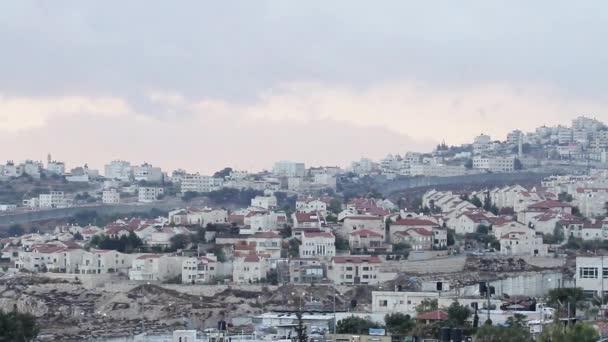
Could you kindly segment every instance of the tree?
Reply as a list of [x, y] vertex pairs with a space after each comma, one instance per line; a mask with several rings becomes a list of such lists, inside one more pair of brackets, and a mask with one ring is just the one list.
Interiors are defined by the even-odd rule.
[[288, 253], [289, 257], [299, 257], [299, 249], [301, 242], [297, 239], [292, 239], [290, 240], [289, 241], [289, 248]]
[[[557, 288], [549, 291], [548, 296], [548, 304], [553, 307], [557, 306], [560, 307], [563, 312], [571, 317], [575, 317], [577, 304], [584, 300], [584, 296], [582, 288]], [[568, 304], [570, 308], [570, 313], [567, 312]]]
[[81, 241], [83, 240], [83, 237], [80, 232], [76, 232], [73, 236], [74, 240]]
[[336, 250], [343, 251], [349, 250], [350, 249], [349, 245], [349, 241], [339, 236], [336, 236], [335, 239], [335, 244]]
[[427, 298], [423, 300], [416, 307], [416, 309], [417, 315], [421, 315], [438, 309], [438, 299], [433, 299]]
[[7, 234], [12, 237], [16, 236], [20, 236], [24, 234], [24, 231], [20, 224], [14, 224], [12, 225], [11, 225], [7, 231]]
[[521, 170], [523, 169], [523, 165], [521, 161], [519, 160], [521, 159], [515, 158], [514, 161], [514, 170]]
[[472, 314], [470, 310], [466, 306], [460, 305], [458, 301], [454, 301], [447, 309], [448, 319], [449, 322], [456, 326], [463, 326], [465, 322]]
[[600, 337], [596, 329], [588, 323], [579, 322], [565, 329], [562, 324], [558, 322], [554, 322], [549, 326], [544, 328], [542, 334], [538, 337], [537, 341], [542, 342], [594, 342], [598, 341]]
[[473, 162], [471, 158], [469, 158], [465, 161], [464, 166], [467, 169], [472, 169], [473, 167]]
[[297, 311], [296, 315], [297, 319], [297, 325], [295, 329], [297, 336], [297, 341], [300, 342], [308, 342], [308, 337], [306, 331], [306, 325], [305, 327], [302, 317], [302, 313]]
[[471, 203], [472, 204], [479, 208], [483, 206], [483, 204], [479, 198], [478, 199], [477, 195], [474, 195], [471, 199], [470, 201]]
[[455, 243], [455, 233], [453, 229], [447, 229], [447, 245], [450, 246], [454, 245]]
[[31, 315], [17, 312], [4, 313], [0, 310], [0, 341], [25, 342], [33, 341], [37, 336], [39, 332], [39, 328], [36, 323], [35, 317]]
[[507, 327], [487, 325], [487, 324], [478, 329], [475, 335], [476, 341], [481, 342], [524, 342], [533, 341], [529, 332], [530, 331], [525, 328], [509, 326]]
[[370, 328], [376, 328], [379, 326], [371, 320], [353, 316], [342, 319], [338, 322], [336, 326], [336, 332], [339, 334], [368, 334]]
[[213, 177], [216, 178], [224, 178], [228, 176], [232, 173], [233, 169], [230, 167], [225, 167], [225, 168], [221, 170], [214, 173]]
[[341, 201], [335, 198], [331, 199], [331, 200], [327, 209], [331, 212], [337, 215], [338, 214], [342, 211], [342, 205]]
[[190, 243], [190, 237], [184, 234], [178, 234], [176, 235], [175, 235], [170, 238], [171, 248], [173, 250], [185, 249]]
[[393, 313], [385, 315], [384, 319], [387, 331], [392, 335], [405, 335], [409, 333], [413, 329], [415, 325], [415, 321], [408, 315], [400, 313]]

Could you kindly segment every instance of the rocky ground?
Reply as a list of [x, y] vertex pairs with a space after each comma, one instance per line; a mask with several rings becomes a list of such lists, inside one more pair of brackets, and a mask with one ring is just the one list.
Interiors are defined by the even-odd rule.
[[[246, 286], [242, 287], [216, 286], [136, 285], [125, 291], [114, 291], [107, 289], [87, 289], [75, 281], [56, 280], [28, 275], [18, 275], [0, 278], [0, 311], [16, 310], [36, 316], [42, 331], [39, 340], [44, 341], [80, 341], [94, 337], [112, 337], [139, 334], [144, 328], [146, 332], [167, 332], [183, 327], [202, 329], [215, 326], [219, 320], [225, 320], [229, 323], [246, 322], [242, 319], [269, 310], [285, 311], [308, 310], [333, 310], [334, 288], [329, 286], [291, 286], [274, 287]], [[339, 311], [344, 310], [351, 304], [351, 299], [358, 299], [359, 310], [369, 309], [370, 287], [336, 288], [336, 306]]]

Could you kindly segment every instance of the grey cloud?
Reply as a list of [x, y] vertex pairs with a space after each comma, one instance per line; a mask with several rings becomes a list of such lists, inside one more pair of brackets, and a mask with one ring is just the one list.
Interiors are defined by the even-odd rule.
[[608, 90], [606, 84], [608, 51], [604, 43], [608, 28], [608, 4], [602, 1], [575, 3], [568, 1], [534, 1], [489, 2], [481, 0], [465, 2], [441, 1], [408, 2], [402, 1], [218, 1], [126, 1], [110, 0], [97, 2], [24, 0], [1, 2], [0, 7], [0, 45], [2, 49], [0, 68], [0, 92], [24, 94], [77, 93], [121, 95], [142, 103], [141, 95], [148, 89], [175, 90], [193, 98], [219, 98], [234, 101], [251, 101], [259, 91], [283, 82], [313, 80], [318, 82], [341, 83], [364, 87], [389, 80], [414, 79], [440, 84], [470, 84], [488, 82], [536, 82], [556, 85], [565, 93], [575, 93], [601, 97]]

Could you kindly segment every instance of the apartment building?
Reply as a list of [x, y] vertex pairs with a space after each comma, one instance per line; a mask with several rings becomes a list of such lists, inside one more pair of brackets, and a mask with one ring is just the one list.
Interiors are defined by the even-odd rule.
[[185, 258], [183, 257], [160, 254], [145, 254], [133, 259], [131, 268], [129, 271], [129, 279], [136, 281], [165, 281], [182, 275], [182, 264]]
[[102, 203], [107, 204], [119, 204], [120, 202], [120, 194], [117, 190], [112, 188], [113, 189], [104, 190], [102, 193]]
[[382, 262], [380, 258], [376, 256], [351, 255], [353, 256], [337, 256], [332, 258], [330, 266], [328, 270], [328, 279], [332, 281], [334, 284], [349, 285], [355, 285], [359, 284], [370, 285], [376, 284], [380, 282], [379, 277], [379, 266]]
[[164, 189], [159, 187], [139, 187], [138, 190], [138, 202], [148, 203], [150, 202], [154, 202], [158, 200], [160, 196], [164, 194]]
[[116, 179], [122, 181], [130, 181], [132, 178], [132, 170], [130, 162], [118, 160], [113, 160], [109, 164], [105, 165], [104, 172], [104, 177], [111, 179]]
[[217, 269], [218, 265], [216, 257], [211, 254], [205, 256], [195, 257], [185, 259], [182, 264], [182, 284], [207, 284], [216, 280], [217, 276]]
[[201, 175], [197, 173], [195, 174], [189, 174], [184, 176], [181, 180], [180, 187], [182, 195], [187, 192], [194, 192], [203, 193], [220, 190], [223, 187], [224, 179]]

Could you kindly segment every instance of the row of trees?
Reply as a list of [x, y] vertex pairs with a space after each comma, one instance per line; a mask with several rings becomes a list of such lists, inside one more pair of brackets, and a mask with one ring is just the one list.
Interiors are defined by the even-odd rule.
[[0, 311], [0, 341], [13, 342], [26, 342], [33, 341], [37, 336], [39, 332], [39, 328], [36, 323], [34, 316], [27, 314], [23, 314], [15, 311], [7, 313]]

